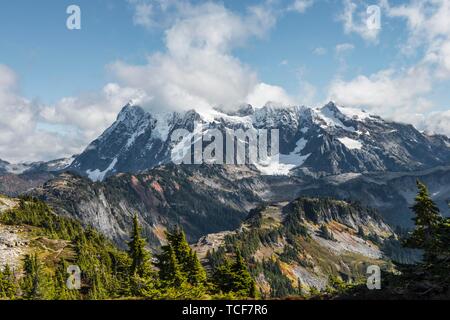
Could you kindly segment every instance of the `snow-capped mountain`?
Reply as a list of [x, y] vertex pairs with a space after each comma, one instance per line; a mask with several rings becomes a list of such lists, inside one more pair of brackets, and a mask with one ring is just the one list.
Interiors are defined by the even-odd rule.
[[77, 156], [73, 156], [69, 158], [64, 158], [48, 161], [46, 162], [42, 161], [38, 162], [22, 163], [16, 163], [14, 164], [0, 159], [0, 174], [15, 174], [17, 175], [29, 173], [44, 172], [56, 172], [61, 171], [69, 167], [76, 157]]
[[450, 141], [447, 137], [438, 135], [430, 136], [417, 130], [411, 125], [387, 121], [381, 118], [356, 109], [341, 107], [331, 102], [321, 108], [297, 107], [283, 107], [271, 105], [256, 109], [248, 104], [233, 112], [214, 110], [207, 113], [200, 113], [193, 110], [183, 113], [150, 114], [138, 106], [128, 104], [122, 109], [115, 123], [87, 147], [85, 151], [77, 157], [68, 168], [94, 180], [102, 180], [106, 177], [121, 172], [137, 172], [170, 162], [171, 149], [175, 147], [171, 140], [171, 133], [176, 129], [182, 128], [192, 132], [196, 123], [202, 123], [201, 130], [205, 131], [212, 128], [225, 129], [279, 129], [280, 145], [280, 163], [257, 167], [262, 173], [273, 175], [303, 175], [324, 176], [351, 172], [408, 171], [420, 170], [450, 164]]
[[42, 186], [47, 181], [55, 177], [59, 173], [67, 168], [75, 158], [75, 156], [46, 162], [37, 162], [12, 164], [6, 161], [0, 160], [0, 194], [3, 194], [15, 197], [36, 187]]

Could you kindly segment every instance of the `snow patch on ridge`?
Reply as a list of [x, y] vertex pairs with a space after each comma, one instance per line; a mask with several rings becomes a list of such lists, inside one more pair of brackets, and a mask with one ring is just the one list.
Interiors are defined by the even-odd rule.
[[355, 132], [357, 130], [356, 129], [352, 127], [348, 127], [342, 123], [342, 122], [338, 117], [337, 118], [333, 112], [327, 109], [321, 108], [323, 109], [317, 109], [315, 110], [317, 115], [319, 119], [323, 120], [326, 124], [325, 125], [321, 124], [320, 126], [324, 129], [326, 129], [330, 127], [339, 127], [347, 131], [351, 132]]
[[340, 112], [344, 115], [349, 118], [356, 118], [360, 120], [364, 120], [371, 117], [371, 115], [366, 112], [366, 111], [355, 108], [342, 107], [336, 106]]
[[281, 154], [277, 157], [269, 157], [268, 162], [262, 165], [260, 164], [256, 165], [257, 169], [264, 175], [289, 175], [290, 171], [295, 168], [301, 166], [308, 158], [312, 154], [302, 155], [301, 154], [306, 145], [309, 142], [303, 138], [297, 141], [295, 150], [287, 155]]
[[342, 137], [344, 138], [338, 138], [338, 139], [347, 149], [352, 150], [361, 150], [363, 145], [360, 141], [352, 139], [347, 137]]
[[21, 174], [31, 168], [31, 165], [23, 164], [9, 164], [5, 166], [5, 168], [8, 173], [17, 174]]
[[89, 178], [90, 179], [95, 182], [98, 181], [103, 181], [107, 173], [113, 169], [117, 163], [119, 159], [115, 158], [114, 159], [108, 167], [103, 171], [101, 171], [98, 169], [91, 171], [92, 170], [87, 170], [86, 172]]

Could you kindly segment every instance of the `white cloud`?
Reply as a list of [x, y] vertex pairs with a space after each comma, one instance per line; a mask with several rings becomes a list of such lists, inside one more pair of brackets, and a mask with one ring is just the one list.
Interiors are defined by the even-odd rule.
[[342, 44], [337, 44], [335, 47], [336, 54], [338, 54], [339, 55], [353, 50], [356, 47], [352, 44], [348, 43], [340, 43]]
[[99, 93], [83, 95], [79, 97], [73, 97], [63, 98], [55, 104], [50, 106], [44, 106], [40, 108], [40, 118], [46, 123], [53, 125], [62, 125], [70, 128], [71, 127], [76, 131], [80, 141], [84, 146], [98, 136], [109, 126], [113, 123], [122, 107], [131, 100], [141, 103], [145, 103], [148, 99], [145, 93], [139, 90], [131, 88], [123, 87], [113, 83], [108, 83]]
[[426, 99], [423, 96], [431, 91], [432, 87], [431, 76], [428, 69], [417, 67], [401, 72], [397, 72], [392, 69], [388, 69], [380, 71], [370, 76], [360, 75], [349, 81], [345, 81], [340, 79], [333, 81], [329, 89], [329, 98], [339, 103], [347, 106], [367, 108], [369, 111], [398, 120], [406, 122], [410, 121], [417, 122], [416, 115], [425, 112], [431, 107], [431, 103]]
[[[450, 79], [450, 19], [450, 0], [425, 0], [421, 1], [413, 0], [406, 4], [391, 6], [387, 0], [383, 0], [379, 2], [389, 18], [402, 18], [406, 20], [409, 34], [408, 38], [401, 46], [403, 54], [417, 54], [423, 51], [423, 56], [415, 63], [405, 70], [392, 68], [381, 70], [370, 75], [359, 75], [348, 81], [337, 78], [331, 84], [329, 90], [329, 97], [339, 103], [351, 106], [366, 108], [373, 112], [398, 121], [410, 122], [419, 128], [434, 132], [449, 134], [449, 112], [431, 112], [437, 107], [428, 97], [437, 82]], [[346, 0], [345, 21], [347, 32], [357, 32], [370, 41], [371, 37], [357, 31], [361, 28], [355, 26], [352, 20], [352, 16], [356, 9], [356, 3]]]
[[295, 0], [288, 8], [288, 10], [293, 11], [300, 12], [298, 13], [303, 13], [314, 4], [315, 0]]
[[55, 157], [71, 149], [74, 146], [64, 141], [63, 137], [41, 130], [38, 125], [39, 111], [39, 106], [35, 103], [24, 98], [20, 95], [17, 74], [7, 66], [0, 65], [0, 159], [11, 161], [15, 161], [23, 159], [35, 160], [45, 158]]
[[314, 48], [313, 53], [316, 55], [320, 55], [318, 56], [325, 55], [327, 53], [327, 49], [322, 47], [316, 47], [318, 48]]
[[147, 29], [156, 28], [171, 22], [176, 18], [176, 11], [182, 11], [189, 6], [189, 2], [185, 0], [127, 0], [133, 12], [133, 23], [138, 26], [141, 26]]
[[289, 97], [282, 87], [274, 86], [263, 83], [259, 83], [254, 89], [246, 98], [246, 102], [256, 107], [262, 107], [268, 103], [278, 104], [286, 106], [293, 105], [294, 103], [291, 97]]
[[266, 88], [268, 92], [260, 96], [270, 98], [274, 93], [277, 100], [280, 96], [278, 90], [273, 90], [275, 86], [267, 86], [260, 83], [256, 73], [232, 55], [232, 50], [238, 46], [242, 45], [251, 37], [263, 37], [276, 21], [276, 16], [267, 3], [259, 6], [250, 7], [244, 17], [230, 11], [220, 4], [208, 2], [199, 5], [186, 7], [177, 20], [166, 32], [165, 42], [166, 51], [151, 55], [146, 65], [132, 65], [119, 61], [112, 64], [110, 70], [124, 86], [138, 88], [147, 93], [151, 98], [149, 106], [154, 108], [181, 109], [208, 109], [214, 106], [233, 107], [245, 102], [247, 97], [251, 96], [252, 92]]
[[135, 10], [133, 18], [133, 22], [137, 25], [139, 25], [143, 26], [147, 28], [150, 28], [154, 26], [153, 15], [153, 8], [152, 4], [143, 2], [136, 2], [134, 11]]
[[450, 137], [450, 110], [446, 110], [448, 111], [433, 112], [423, 117], [422, 121], [417, 125], [421, 128], [426, 129], [430, 133], [434, 134], [436, 133], [440, 134], [444, 134]]
[[19, 89], [19, 80], [15, 72], [7, 66], [0, 65], [0, 124], [0, 159], [12, 162], [49, 160], [78, 153], [113, 122], [121, 108], [131, 99], [138, 99], [145, 101], [145, 94], [135, 89], [120, 87], [116, 84], [107, 84], [100, 93], [62, 99], [54, 105], [42, 105], [21, 96]]

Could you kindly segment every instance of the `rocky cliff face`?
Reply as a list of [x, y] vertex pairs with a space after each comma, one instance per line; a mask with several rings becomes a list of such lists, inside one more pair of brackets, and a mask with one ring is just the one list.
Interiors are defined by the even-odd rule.
[[[263, 203], [291, 201], [300, 195], [315, 196], [324, 196], [343, 200], [358, 201], [367, 206], [377, 208], [383, 219], [391, 225], [406, 227], [410, 226], [412, 215], [409, 209], [416, 193], [416, 180], [419, 179], [429, 185], [432, 196], [445, 212], [450, 198], [450, 169], [441, 168], [415, 173], [355, 174], [346, 174], [318, 179], [303, 179], [286, 176], [261, 176], [257, 170], [242, 166], [217, 166], [211, 165], [187, 166], [167, 165], [139, 174], [121, 174], [108, 178], [103, 182], [93, 182], [86, 178], [68, 173], [63, 174], [30, 193], [49, 203], [58, 213], [76, 218], [85, 224], [93, 226], [120, 245], [124, 244], [127, 239], [132, 216], [137, 213], [144, 225], [144, 231], [153, 246], [158, 246], [163, 240], [163, 231], [169, 226], [180, 223], [185, 229], [191, 242], [207, 234], [236, 228], [245, 217], [250, 209]], [[356, 221], [353, 213], [328, 208], [318, 216], [311, 215], [318, 208], [303, 208], [304, 213], [308, 219], [320, 223], [334, 220], [353, 227], [366, 222]], [[337, 216], [329, 215], [338, 212]]]
[[246, 167], [208, 166], [180, 166], [170, 165], [157, 168], [141, 174], [122, 174], [109, 178], [103, 182], [94, 183], [86, 178], [68, 173], [62, 174], [57, 178], [46, 183], [43, 187], [35, 189], [31, 194], [43, 200], [52, 206], [57, 213], [75, 218], [87, 225], [93, 226], [123, 247], [128, 238], [129, 230], [133, 216], [137, 214], [142, 223], [145, 235], [154, 247], [159, 246], [163, 240], [164, 230], [171, 225], [180, 224], [185, 230], [190, 241], [195, 241], [200, 237], [208, 233], [234, 229], [246, 216], [249, 209], [261, 202], [264, 194], [271, 193], [266, 181], [255, 178], [255, 172]]
[[366, 205], [377, 209], [386, 221], [392, 225], [398, 225], [403, 227], [412, 225], [412, 214], [409, 208], [412, 205], [417, 192], [416, 181], [419, 180], [427, 185], [430, 191], [430, 195], [440, 208], [443, 214], [447, 214], [450, 201], [450, 167], [438, 167], [429, 170], [414, 172], [350, 174], [344, 174], [311, 181], [303, 186], [299, 194], [313, 196], [325, 196], [340, 199], [348, 199], [358, 201]]
[[397, 234], [384, 222], [376, 211], [354, 203], [329, 199], [309, 198], [300, 198], [290, 203], [277, 203], [254, 210], [237, 230], [207, 235], [199, 240], [194, 248], [205, 261], [213, 264], [221, 255], [229, 253], [230, 248], [239, 248], [249, 262], [251, 271], [257, 280], [259, 286], [267, 296], [280, 296], [298, 293], [300, 288], [306, 292], [312, 288], [325, 289], [330, 276], [339, 276], [346, 280], [356, 280], [364, 276], [368, 265], [378, 265], [389, 269], [392, 256], [405, 262], [414, 258], [413, 253], [404, 251], [397, 242]]

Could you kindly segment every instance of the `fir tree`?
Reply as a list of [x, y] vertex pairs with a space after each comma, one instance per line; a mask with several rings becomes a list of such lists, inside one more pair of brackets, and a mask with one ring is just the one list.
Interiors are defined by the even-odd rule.
[[235, 263], [232, 265], [231, 269], [233, 277], [233, 291], [240, 293], [246, 296], [255, 297], [255, 285], [254, 281], [249, 272], [246, 264], [239, 250], [238, 252], [237, 250], [236, 255]]
[[55, 294], [53, 299], [60, 300], [69, 300], [80, 299], [78, 290], [70, 290], [67, 286], [67, 279], [69, 275], [67, 271], [68, 264], [63, 260], [57, 265], [55, 272]]
[[141, 277], [147, 276], [150, 271], [150, 267], [149, 263], [150, 259], [150, 253], [145, 249], [146, 243], [145, 239], [142, 238], [141, 233], [141, 228], [138, 221], [137, 215], [135, 215], [133, 219], [133, 228], [130, 242], [128, 242], [129, 251], [129, 255], [131, 259], [131, 263], [130, 272], [132, 276], [137, 275]]
[[181, 286], [187, 279], [182, 273], [180, 265], [177, 260], [175, 251], [171, 244], [162, 247], [162, 253], [157, 256], [158, 261], [156, 265], [159, 269], [159, 277], [161, 281], [163, 281], [166, 286], [170, 286], [174, 287]]
[[181, 271], [191, 285], [198, 285], [206, 283], [206, 272], [200, 262], [198, 258], [196, 253], [191, 249], [186, 239], [185, 233], [178, 227], [171, 232], [166, 233], [167, 239], [174, 251], [175, 255], [177, 261], [180, 266]]
[[45, 275], [43, 273], [42, 266], [38, 259], [37, 255], [33, 254], [34, 255], [26, 255], [24, 259], [24, 276], [22, 280], [21, 288], [23, 293], [23, 296], [27, 299], [37, 300], [44, 299], [45, 295], [46, 283]]
[[231, 263], [227, 260], [214, 271], [213, 281], [219, 291], [223, 293], [228, 293], [232, 292], [242, 297], [250, 297], [255, 298], [258, 296], [257, 292], [256, 285], [247, 268], [247, 266], [239, 250], [237, 251], [234, 263], [230, 264]]
[[188, 260], [186, 264], [187, 278], [188, 282], [193, 285], [201, 285], [206, 283], [207, 279], [207, 275], [205, 270], [201, 264], [199, 260], [195, 251], [191, 249], [190, 255]]
[[13, 299], [15, 296], [17, 289], [15, 277], [10, 268], [7, 264], [2, 271], [0, 269], [0, 299]]
[[417, 181], [418, 193], [415, 199], [415, 202], [412, 208], [411, 208], [415, 214], [414, 220], [415, 224], [415, 228], [411, 235], [407, 240], [406, 245], [413, 248], [423, 249], [425, 261], [429, 262], [435, 259], [436, 255], [439, 254], [439, 238], [436, 234], [443, 220], [438, 207], [432, 200], [429, 194], [427, 187], [419, 181]]

